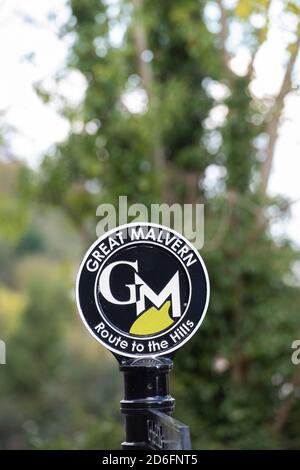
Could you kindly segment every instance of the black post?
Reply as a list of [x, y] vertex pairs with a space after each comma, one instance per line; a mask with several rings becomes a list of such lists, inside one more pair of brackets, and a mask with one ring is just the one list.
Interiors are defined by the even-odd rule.
[[148, 418], [152, 410], [158, 410], [168, 415], [173, 411], [175, 402], [169, 393], [169, 374], [173, 364], [171, 359], [163, 358], [139, 358], [129, 360], [120, 364], [120, 369], [124, 374], [124, 398], [121, 402], [121, 411], [125, 418], [125, 426], [126, 440], [122, 444], [122, 449], [132, 450], [145, 449], [149, 449], [149, 422]]

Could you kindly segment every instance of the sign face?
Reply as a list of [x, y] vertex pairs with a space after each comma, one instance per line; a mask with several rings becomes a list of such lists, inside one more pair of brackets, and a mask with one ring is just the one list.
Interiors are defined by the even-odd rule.
[[129, 357], [138, 357], [167, 355], [180, 347], [194, 334], [201, 324], [207, 310], [209, 298], [209, 280], [203, 260], [191, 244], [181, 235], [167, 227], [150, 223], [133, 223], [118, 227], [108, 232], [92, 245], [85, 256], [78, 273], [76, 287], [76, 299], [81, 318], [92, 335], [107, 348], [118, 355]]

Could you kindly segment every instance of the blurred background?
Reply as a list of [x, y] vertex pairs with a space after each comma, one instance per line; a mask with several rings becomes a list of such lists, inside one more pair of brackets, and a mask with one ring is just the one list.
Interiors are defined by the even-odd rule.
[[300, 119], [300, 0], [150, 0], [1, 0], [0, 5], [0, 143], [0, 339], [6, 342], [6, 365], [0, 365], [0, 449], [119, 449], [123, 434], [118, 405], [123, 393], [121, 379], [115, 359], [91, 338], [78, 317], [74, 300], [74, 281], [81, 258], [95, 237], [97, 205], [106, 202], [117, 204], [119, 195], [128, 195], [128, 203], [205, 203], [205, 244], [201, 252], [211, 277], [211, 303], [201, 331], [177, 354], [172, 379], [172, 394], [177, 398], [175, 416], [190, 425], [194, 449], [300, 448], [300, 366], [291, 364], [292, 342], [300, 337], [299, 251], [300, 235], [299, 137]]

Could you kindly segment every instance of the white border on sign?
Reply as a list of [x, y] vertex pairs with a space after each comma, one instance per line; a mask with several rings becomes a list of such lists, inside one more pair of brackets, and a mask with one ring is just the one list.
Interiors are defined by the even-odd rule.
[[[107, 349], [119, 356], [134, 358], [156, 357], [170, 353], [178, 349], [182, 346], [194, 335], [201, 325], [206, 315], [210, 297], [210, 284], [207, 269], [201, 256], [191, 243], [183, 236], [174, 230], [159, 224], [144, 222], [132, 222], [134, 223], [124, 224], [113, 229], [107, 232], [94, 242], [86, 253], [80, 265], [76, 280], [75, 294], [77, 307], [82, 321], [92, 336]], [[192, 250], [195, 253], [201, 264], [204, 272], [207, 286], [207, 292], [206, 301], [201, 318], [189, 335], [181, 342], [178, 345], [166, 350], [164, 350], [156, 354], [149, 355], [143, 354], [134, 354], [114, 349], [113, 347], [109, 346], [99, 338], [88, 324], [81, 309], [79, 295], [79, 281], [82, 270], [90, 254], [100, 242], [119, 230], [126, 229], [137, 226], [148, 226], [169, 231], [179, 238], [184, 240], [185, 242]], [[164, 333], [168, 335], [168, 332]]]

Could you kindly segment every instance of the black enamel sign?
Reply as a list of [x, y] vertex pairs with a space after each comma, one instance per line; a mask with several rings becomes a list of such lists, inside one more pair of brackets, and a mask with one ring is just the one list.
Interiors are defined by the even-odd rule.
[[128, 357], [139, 357], [168, 355], [180, 347], [191, 338], [202, 323], [209, 302], [209, 282], [207, 272], [202, 258], [192, 245], [180, 234], [166, 227], [149, 223], [134, 223], [118, 227], [106, 233], [91, 246], [84, 258], [79, 270], [76, 287], [76, 299], [81, 318], [92, 335], [102, 344], [117, 355]]

